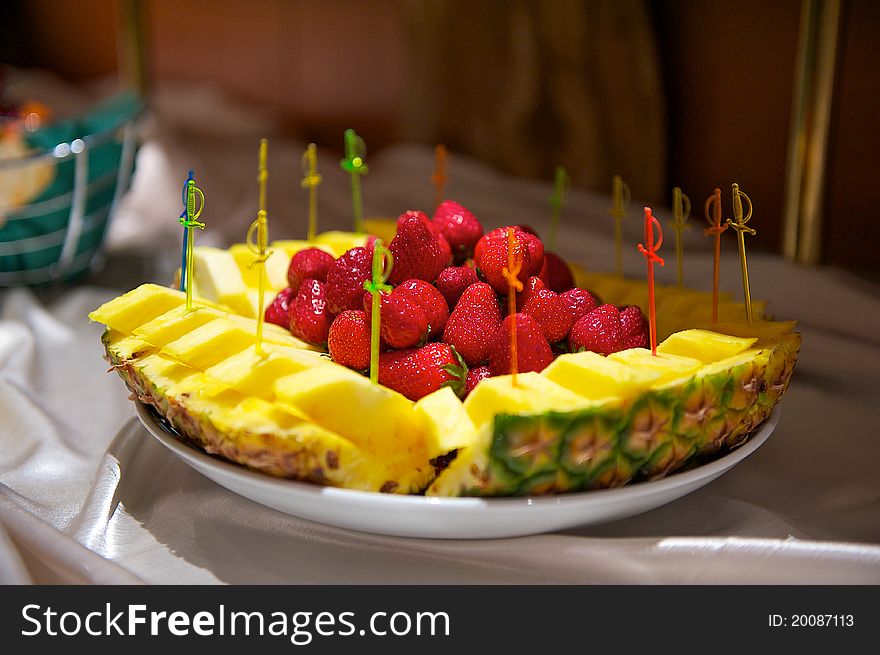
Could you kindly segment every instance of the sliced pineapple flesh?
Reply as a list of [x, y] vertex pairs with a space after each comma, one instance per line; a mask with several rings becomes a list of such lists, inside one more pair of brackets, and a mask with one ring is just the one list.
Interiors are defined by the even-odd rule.
[[[424, 490], [429, 494], [532, 494], [621, 485], [635, 477], [655, 477], [744, 439], [768, 414], [788, 383], [801, 340], [792, 323], [727, 321], [706, 328], [675, 332], [659, 345], [657, 357], [644, 349], [632, 349], [604, 357], [587, 351], [560, 356], [542, 372], [484, 379], [462, 404], [447, 387], [415, 403], [331, 361], [277, 326], [265, 325], [262, 352], [255, 348], [255, 321], [229, 312], [219, 304], [201, 299], [187, 312], [183, 293], [155, 285], [144, 285], [103, 305], [89, 316], [108, 327], [103, 338], [110, 360], [136, 394], [160, 409], [182, 433], [202, 444], [205, 449], [267, 473], [358, 489], [402, 493]], [[700, 292], [685, 292], [686, 302], [667, 289], [662, 301], [684, 312], [702, 299]], [[457, 456], [436, 478], [432, 462], [454, 451]], [[607, 284], [626, 288], [626, 281], [617, 279]]]

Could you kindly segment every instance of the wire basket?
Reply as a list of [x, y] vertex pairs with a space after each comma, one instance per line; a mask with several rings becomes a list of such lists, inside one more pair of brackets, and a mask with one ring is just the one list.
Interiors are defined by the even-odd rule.
[[120, 200], [131, 179], [138, 142], [137, 121], [143, 110], [142, 101], [130, 94], [125, 94], [97, 107], [85, 117], [66, 123], [75, 136], [21, 158], [0, 160], [0, 177], [26, 173], [38, 167], [50, 167], [54, 173], [51, 183], [36, 197], [26, 204], [10, 207], [0, 207], [0, 286], [39, 285], [71, 281], [100, 265], [106, 232]]

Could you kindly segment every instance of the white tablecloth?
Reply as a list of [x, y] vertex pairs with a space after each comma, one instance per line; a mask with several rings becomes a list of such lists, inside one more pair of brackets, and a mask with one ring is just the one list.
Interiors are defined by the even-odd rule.
[[[778, 428], [765, 445], [723, 477], [678, 501], [631, 519], [561, 533], [492, 541], [435, 541], [393, 538], [342, 531], [278, 513], [234, 495], [189, 469], [141, 429], [120, 379], [106, 372], [99, 341], [101, 326], [88, 324], [86, 313], [123, 289], [149, 279], [167, 282], [179, 248], [179, 188], [187, 168], [194, 167], [207, 197], [205, 243], [225, 244], [241, 239], [256, 209], [256, 136], [245, 128], [220, 141], [156, 128], [140, 153], [135, 185], [110, 233], [115, 253], [153, 253], [146, 259], [116, 258], [100, 280], [107, 287], [83, 286], [52, 292], [0, 290], [0, 581], [217, 583], [880, 583], [880, 441], [877, 390], [880, 386], [880, 300], [877, 287], [834, 269], [801, 267], [770, 255], [750, 255], [753, 296], [772, 299], [771, 310], [779, 317], [799, 319], [805, 342]], [[453, 155], [448, 195], [471, 207], [488, 227], [520, 222], [546, 226], [548, 185], [507, 178], [478, 164]], [[401, 145], [369, 158], [372, 170], [363, 181], [367, 215], [386, 216], [429, 205], [434, 194], [427, 180], [434, 162], [429, 148]], [[614, 260], [607, 196], [572, 191], [565, 211], [559, 251], [597, 270], [609, 270]], [[298, 186], [301, 145], [276, 139], [270, 143], [270, 219], [273, 238], [299, 238], [304, 232], [305, 199]], [[329, 153], [320, 160], [325, 182], [320, 189], [322, 228], [347, 227], [350, 214], [348, 182]], [[696, 229], [687, 234], [686, 283], [707, 289], [712, 265], [707, 242]], [[628, 273], [641, 275], [644, 262], [634, 249], [641, 236], [640, 208], [635, 201], [626, 223]], [[739, 265], [733, 238], [726, 240], [721, 282], [724, 289], [739, 290]], [[675, 266], [666, 266], [659, 279], [672, 282]], [[761, 209], [756, 206], [752, 225], [761, 229]], [[692, 190], [696, 206], [706, 190]]]

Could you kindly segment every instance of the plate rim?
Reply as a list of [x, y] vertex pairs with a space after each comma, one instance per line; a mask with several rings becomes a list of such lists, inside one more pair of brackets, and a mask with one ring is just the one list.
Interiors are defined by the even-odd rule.
[[659, 494], [707, 478], [718, 477], [751, 455], [767, 441], [779, 422], [781, 411], [779, 403], [775, 406], [768, 417], [746, 442], [721, 457], [696, 467], [654, 480], [647, 480], [614, 488], [587, 490], [540, 496], [457, 497], [390, 494], [319, 485], [292, 479], [275, 477], [211, 455], [178, 439], [155, 419], [152, 407], [135, 399], [136, 411], [141, 424], [154, 438], [180, 458], [212, 468], [220, 474], [238, 477], [266, 488], [308, 495], [316, 499], [327, 498], [350, 501], [356, 504], [384, 505], [471, 510], [475, 507], [488, 507], [519, 510], [523, 507], [560, 506], [604, 501], [610, 498], [623, 501], [642, 496], [646, 492]]

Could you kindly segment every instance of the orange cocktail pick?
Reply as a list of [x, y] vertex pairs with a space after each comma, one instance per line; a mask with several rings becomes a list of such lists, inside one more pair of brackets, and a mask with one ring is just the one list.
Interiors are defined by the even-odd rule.
[[[653, 215], [650, 207], [644, 207], [645, 219], [645, 244], [639, 244], [638, 249], [646, 259], [647, 264], [650, 340], [652, 354], [656, 357], [656, 317], [654, 271], [654, 264], [657, 263], [661, 266], [665, 266], [665, 262], [660, 256], [656, 254], [663, 241], [663, 236], [661, 224]], [[658, 232], [658, 240], [654, 242], [654, 226]]]
[[447, 148], [442, 144], [435, 145], [435, 169], [431, 177], [431, 180], [435, 187], [435, 208], [439, 206], [443, 200], [445, 192], [445, 187], [447, 180], [446, 167], [447, 157]]
[[502, 268], [502, 273], [508, 283], [508, 312], [511, 319], [511, 327], [510, 344], [512, 385], [517, 386], [516, 378], [518, 370], [517, 335], [516, 302], [516, 293], [523, 290], [523, 284], [518, 278], [522, 265], [522, 261], [517, 261], [515, 256], [516, 240], [514, 227], [507, 227], [508, 245], [508, 265]]
[[720, 255], [720, 241], [721, 235], [728, 227], [727, 223], [722, 223], [721, 193], [720, 188], [715, 188], [713, 195], [709, 196], [705, 202], [704, 211], [706, 220], [710, 227], [704, 229], [706, 236], [714, 236], [713, 296], [712, 315], [712, 323], [717, 322], [718, 302], [719, 269]]

